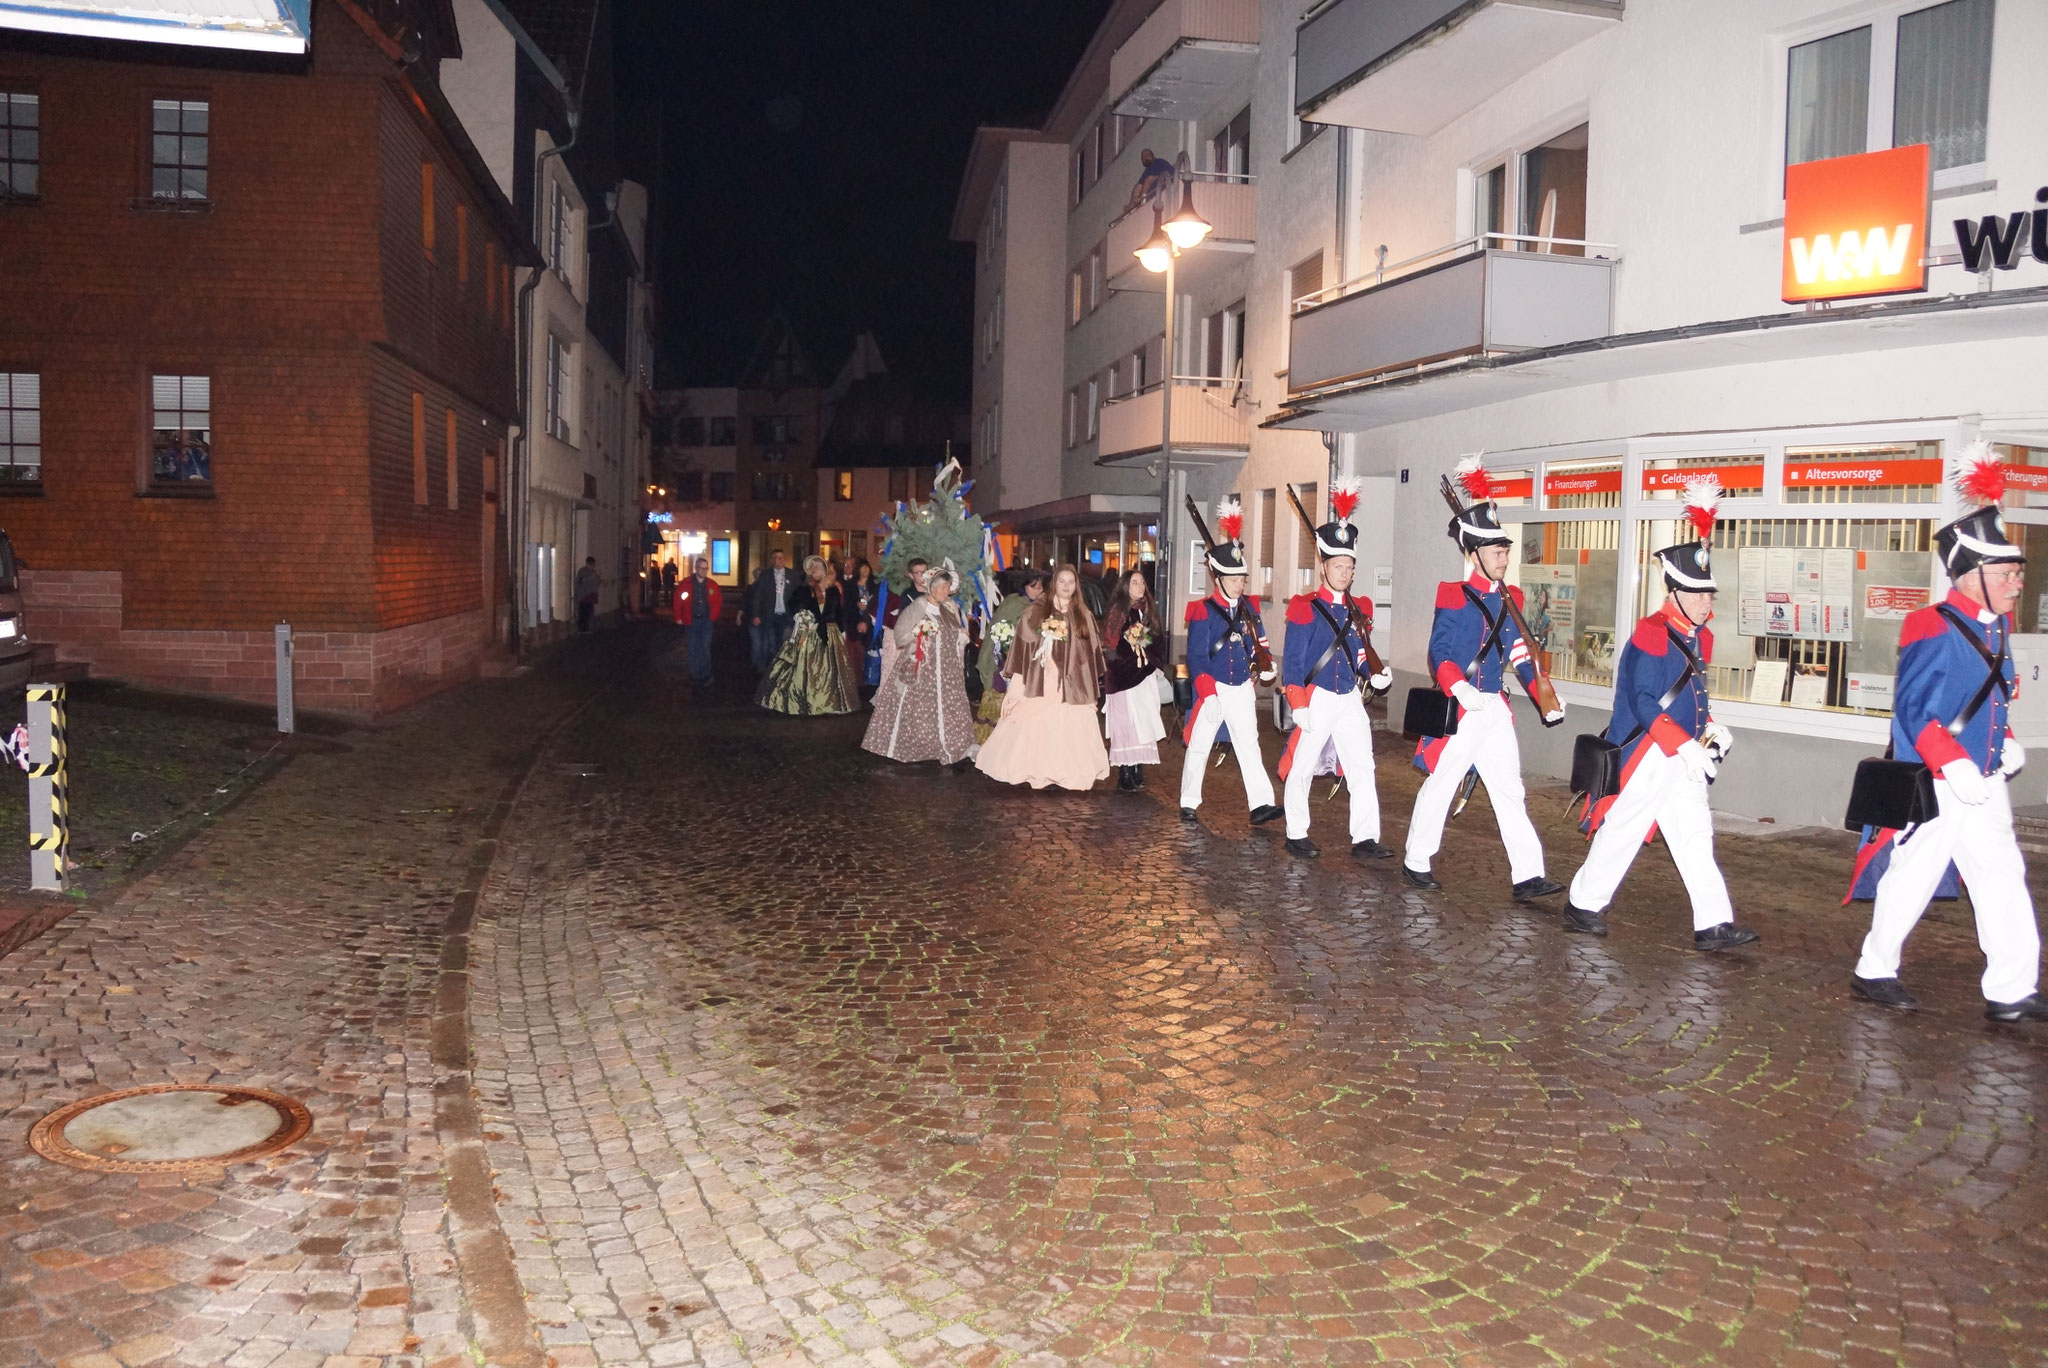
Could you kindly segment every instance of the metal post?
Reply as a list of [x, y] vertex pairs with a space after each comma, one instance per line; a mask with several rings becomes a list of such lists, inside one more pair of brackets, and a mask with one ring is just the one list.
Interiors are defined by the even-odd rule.
[[288, 622], [280, 621], [274, 629], [275, 642], [277, 730], [284, 735], [295, 732], [292, 630]]
[[29, 843], [31, 851], [32, 888], [39, 891], [65, 892], [69, 889], [67, 752], [64, 684], [31, 684], [27, 686], [29, 749]]
[[[1165, 276], [1166, 295], [1163, 339], [1161, 405], [1162, 412], [1161, 483], [1157, 553], [1158, 583], [1170, 596], [1161, 602], [1178, 603], [1182, 597], [1172, 578], [1177, 572], [1177, 557], [1171, 554], [1176, 540], [1173, 533], [1171, 411], [1176, 369], [1176, 263], [1179, 252], [1176, 248], [1170, 251]], [[1168, 637], [1161, 655], [1170, 662], [1176, 654], [1172, 628], [1174, 612], [1162, 611], [1162, 629]]]

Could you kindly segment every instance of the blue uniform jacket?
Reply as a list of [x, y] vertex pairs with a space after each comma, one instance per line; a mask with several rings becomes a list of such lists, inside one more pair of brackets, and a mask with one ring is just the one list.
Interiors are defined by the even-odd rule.
[[1256, 598], [1249, 595], [1241, 596], [1234, 611], [1218, 592], [1187, 605], [1185, 658], [1191, 680], [1201, 693], [1200, 680], [1208, 676], [1218, 684], [1240, 685], [1252, 680], [1252, 658], [1256, 646], [1267, 641]]
[[[1285, 643], [1282, 684], [1289, 687], [1311, 684], [1337, 694], [1351, 693], [1367, 669], [1359, 657], [1367, 642], [1360, 625], [1371, 626], [1371, 605], [1367, 600], [1351, 599], [1359, 618], [1347, 624], [1343, 602], [1325, 586], [1312, 595], [1299, 595], [1290, 600], [1287, 615], [1289, 626]], [[1345, 628], [1345, 641], [1329, 658], [1312, 680], [1305, 677], [1330, 646], [1333, 634], [1328, 621], [1312, 604], [1320, 597], [1330, 617]]]
[[[1616, 671], [1614, 710], [1606, 738], [1618, 746], [1639, 726], [1645, 730], [1644, 742], [1655, 744], [1667, 754], [1673, 754], [1688, 740], [1697, 739], [1711, 718], [1704, 667], [1712, 661], [1712, 632], [1703, 626], [1695, 631], [1682, 615], [1669, 605], [1640, 621], [1621, 652]], [[1660, 711], [1657, 703], [1685, 669], [1685, 658], [1670, 642], [1667, 625], [1684, 637], [1692, 637], [1702, 670], [1696, 672], [1667, 708]]]
[[[1895, 759], [1923, 762], [1936, 770], [1965, 755], [1986, 775], [1998, 770], [2008, 729], [2009, 696], [1996, 687], [1957, 737], [1946, 729], [1977, 693], [1990, 668], [1953, 622], [1933, 606], [1913, 612], [1902, 625], [1892, 732]], [[1981, 622], [1978, 605], [1952, 591], [1945, 602], [1995, 657], [2011, 630], [2009, 617]], [[2013, 688], [2015, 669], [2008, 655], [2002, 673], [2009, 689]]]
[[[1506, 668], [1511, 664], [1526, 688], [1534, 684], [1535, 668], [1528, 647], [1511, 617], [1503, 624], [1497, 642], [1479, 661], [1476, 677], [1468, 681], [1465, 671], [1489, 635], [1485, 618], [1464, 591], [1469, 586], [1480, 598], [1486, 611], [1498, 620], [1505, 610], [1500, 595], [1501, 585], [1476, 574], [1464, 582], [1448, 581], [1439, 585], [1427, 653], [1433, 678], [1447, 695], [1458, 681], [1471, 682], [1484, 693], [1504, 692]], [[1517, 608], [1524, 602], [1521, 589], [1509, 586]]]

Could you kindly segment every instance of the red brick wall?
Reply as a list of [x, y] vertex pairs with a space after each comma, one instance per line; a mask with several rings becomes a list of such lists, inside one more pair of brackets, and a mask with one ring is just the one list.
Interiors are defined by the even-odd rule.
[[[270, 626], [283, 618], [305, 633], [364, 639], [343, 694], [366, 702], [417, 692], [379, 676], [373, 634], [400, 627], [465, 638], [485, 602], [482, 454], [502, 440], [513, 392], [511, 329], [487, 308], [484, 243], [500, 263], [510, 255], [465, 173], [397, 80], [397, 69], [336, 6], [314, 6], [316, 60], [307, 73], [173, 65], [163, 52], [144, 63], [112, 43], [107, 58], [14, 51], [0, 68], [0, 87], [41, 96], [41, 200], [0, 207], [7, 266], [0, 277], [0, 368], [42, 375], [45, 477], [40, 492], [0, 494], [0, 524], [35, 571], [83, 572], [76, 585], [119, 586], [118, 603], [66, 604], [53, 588], [34, 633], [106, 672], [248, 697], [231, 674], [163, 665], [163, 660], [213, 661], [260, 645], [267, 678]], [[213, 379], [212, 497], [158, 497], [147, 488], [150, 374], [206, 374]], [[146, 207], [149, 99], [173, 95], [210, 101], [210, 205], [195, 214]], [[411, 393], [427, 395], [430, 506], [413, 501]], [[420, 244], [422, 162], [435, 161], [436, 251], [431, 260]], [[447, 509], [443, 422], [450, 407], [459, 415], [458, 508]], [[457, 222], [471, 235], [468, 281], [457, 279]]]

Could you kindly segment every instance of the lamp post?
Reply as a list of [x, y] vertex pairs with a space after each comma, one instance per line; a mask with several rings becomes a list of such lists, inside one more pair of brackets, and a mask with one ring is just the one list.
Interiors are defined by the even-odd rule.
[[1172, 399], [1175, 377], [1177, 284], [1176, 262], [1181, 253], [1198, 245], [1213, 228], [1195, 209], [1186, 152], [1179, 154], [1176, 170], [1182, 191], [1180, 206], [1171, 218], [1165, 218], [1163, 205], [1155, 213], [1155, 232], [1133, 254], [1147, 271], [1165, 276], [1165, 304], [1161, 388], [1161, 494], [1159, 559], [1164, 568], [1165, 591], [1172, 594], [1170, 578], [1175, 571], [1170, 530], [1173, 514], [1172, 491]]

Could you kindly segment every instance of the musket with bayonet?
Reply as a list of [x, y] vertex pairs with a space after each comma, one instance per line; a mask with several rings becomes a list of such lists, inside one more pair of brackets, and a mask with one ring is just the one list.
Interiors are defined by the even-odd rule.
[[[1522, 610], [1504, 583], [1501, 595], [1504, 608], [1531, 652], [1532, 680], [1525, 685], [1528, 696], [1537, 709], [1545, 726], [1556, 726], [1562, 719], [1562, 707], [1551, 681], [1534, 656], [1534, 639]], [[1463, 513], [1465, 508], [1451, 479], [1447, 475], [1440, 478], [1440, 488], [1455, 517]]]
[[[1343, 596], [1345, 611], [1344, 627], [1358, 624], [1367, 667], [1360, 681], [1368, 695], [1375, 690], [1369, 681], [1386, 673], [1386, 667], [1371, 642], [1372, 619], [1359, 611], [1348, 589]], [[1289, 483], [1286, 487], [1289, 499], [1302, 524], [1306, 536], [1314, 543], [1316, 537], [1316, 526], [1300, 500], [1293, 484]]]
[[[1259, 683], [1271, 683], [1277, 675], [1277, 668], [1266, 643], [1255, 632], [1251, 634], [1251, 664], [1252, 672]], [[1213, 549], [1218, 545], [1192, 496], [1184, 496], [1184, 503], [1196, 529], [1200, 534], [1204, 547]]]

